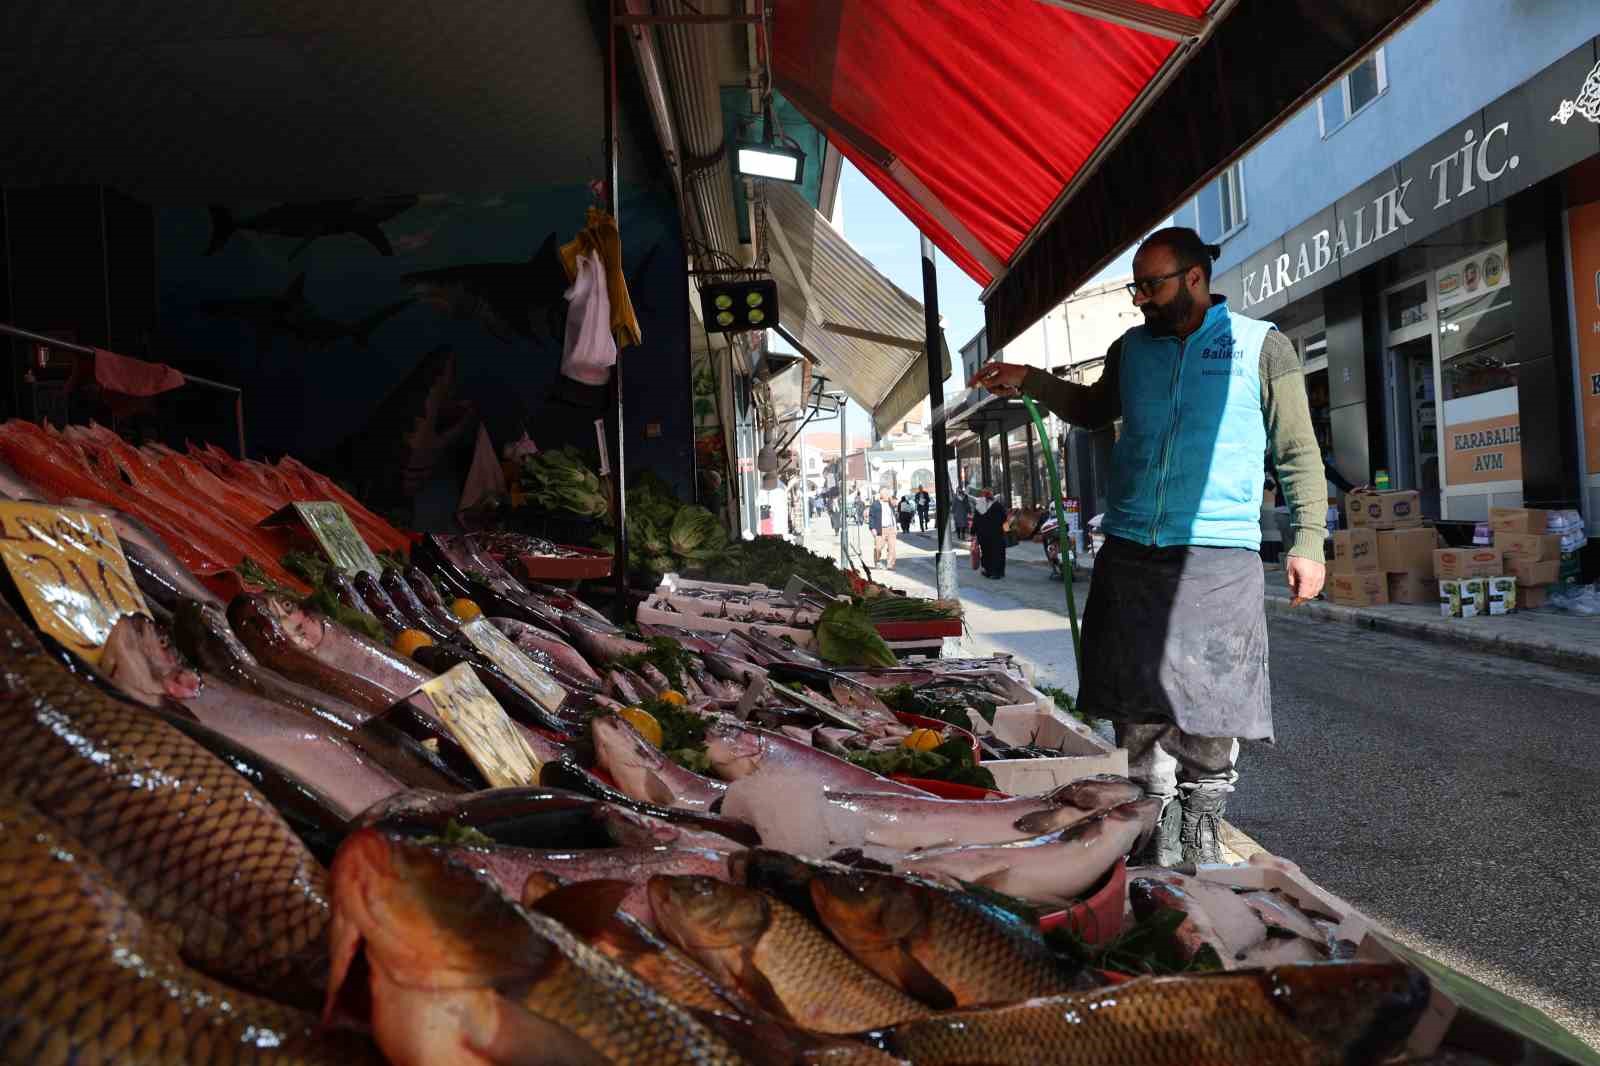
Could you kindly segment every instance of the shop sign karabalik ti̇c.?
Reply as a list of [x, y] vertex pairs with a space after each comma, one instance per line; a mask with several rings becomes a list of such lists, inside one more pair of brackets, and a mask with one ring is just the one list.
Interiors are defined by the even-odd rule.
[[[1369, 202], [1357, 207], [1351, 214], [1339, 216], [1334, 227], [1322, 229], [1298, 246], [1296, 255], [1285, 251], [1274, 260], [1244, 274], [1241, 306], [1247, 309], [1327, 269], [1332, 263], [1359, 252], [1414, 223], [1409, 199], [1416, 179], [1407, 178]], [[1487, 185], [1522, 165], [1519, 155], [1506, 153], [1504, 143], [1512, 127], [1508, 120], [1490, 129], [1480, 141], [1471, 127], [1465, 131], [1461, 148], [1431, 163], [1428, 170], [1431, 181], [1427, 191], [1436, 212], [1445, 209], [1456, 197], [1470, 195], [1480, 184]]]
[[1600, 74], [1594, 42], [1589, 41], [1523, 84], [1442, 133], [1430, 142], [1223, 273], [1216, 284], [1241, 311], [1262, 314], [1367, 266], [1556, 173], [1600, 151]]

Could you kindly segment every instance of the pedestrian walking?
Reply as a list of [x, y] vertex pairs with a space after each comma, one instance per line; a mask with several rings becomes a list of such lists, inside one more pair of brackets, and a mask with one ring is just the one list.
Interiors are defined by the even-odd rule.
[[1316, 597], [1323, 585], [1326, 496], [1323, 462], [1311, 422], [1303, 372], [1293, 347], [1271, 324], [1239, 315], [1209, 289], [1213, 262], [1220, 251], [1187, 228], [1167, 228], [1150, 236], [1137, 252], [1129, 293], [1145, 319], [1110, 346], [1099, 382], [1083, 387], [1019, 364], [993, 363], [979, 370], [972, 382], [1007, 397], [1024, 391], [1070, 424], [1094, 430], [1123, 420], [1111, 463], [1104, 545], [1097, 554], [1084, 623], [1079, 711], [1113, 720], [1118, 744], [1129, 750], [1130, 776], [1165, 804], [1158, 830], [1137, 859], [1162, 864], [1220, 861], [1219, 825], [1236, 782], [1238, 739], [1273, 739], [1261, 547], [1263, 455], [1269, 455], [1293, 517], [1285, 571], [1295, 604]]
[[894, 570], [896, 561], [896, 506], [888, 489], [881, 489], [877, 500], [870, 505], [868, 523], [874, 537], [874, 565], [883, 565], [890, 571]]
[[855, 524], [859, 526], [865, 523], [866, 501], [864, 495], [858, 492], [853, 504], [854, 516]]
[[1008, 509], [1004, 500], [995, 498], [992, 491], [986, 489], [973, 505], [974, 515], [972, 519], [973, 536], [977, 540], [983, 577], [991, 579], [1001, 579], [1005, 576], [1006, 560], [1006, 548], [1005, 527]]
[[971, 501], [964, 487], [958, 487], [955, 493], [951, 504], [952, 518], [956, 538], [961, 542], [966, 542], [968, 535], [968, 525], [971, 515]]
[[909, 534], [911, 521], [916, 512], [916, 508], [908, 496], [901, 495], [898, 505], [898, 515], [902, 533]]
[[931, 500], [925, 486], [919, 486], [915, 498], [915, 503], [920, 532], [926, 532], [928, 527]]

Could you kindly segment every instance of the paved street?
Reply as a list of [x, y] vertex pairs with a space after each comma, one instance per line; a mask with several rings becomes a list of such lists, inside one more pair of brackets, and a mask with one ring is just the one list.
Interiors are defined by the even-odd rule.
[[[1271, 660], [1277, 745], [1248, 744], [1241, 758], [1242, 779], [1228, 818], [1269, 850], [1297, 861], [1311, 877], [1393, 930], [1402, 940], [1500, 990], [1540, 1007], [1600, 1048], [1600, 902], [1591, 891], [1600, 834], [1600, 679], [1326, 622], [1271, 620]], [[974, 650], [1003, 649], [1035, 660], [1042, 679], [1075, 691], [1061, 582], [1049, 581], [1036, 545], [1015, 550], [1004, 581], [986, 581], [961, 559], [958, 571]], [[926, 539], [904, 537], [898, 572], [875, 577], [929, 595], [934, 572]], [[1078, 583], [1080, 611], [1088, 586]]]

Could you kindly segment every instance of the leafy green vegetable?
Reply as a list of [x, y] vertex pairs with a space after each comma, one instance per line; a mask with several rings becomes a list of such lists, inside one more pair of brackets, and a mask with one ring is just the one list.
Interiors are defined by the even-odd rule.
[[816, 628], [819, 655], [827, 662], [840, 665], [893, 667], [898, 662], [893, 652], [884, 641], [865, 612], [847, 601], [840, 600], [830, 604], [823, 612]]
[[970, 744], [960, 737], [943, 743], [933, 750], [921, 751], [900, 747], [884, 751], [856, 752], [848, 756], [849, 762], [885, 776], [898, 774], [990, 789], [997, 788], [992, 773], [974, 761]]
[[693, 658], [692, 654], [683, 648], [673, 638], [656, 636], [648, 639], [649, 648], [646, 652], [623, 656], [615, 660], [616, 665], [637, 671], [646, 663], [656, 667], [680, 692], [684, 687], [684, 663]]
[[683, 748], [667, 750], [663, 753], [675, 763], [687, 770], [706, 776], [712, 775], [713, 770], [709, 756], [705, 748]]
[[524, 458], [520, 478], [522, 488], [535, 503], [549, 511], [556, 512], [563, 511], [591, 518], [602, 518], [610, 512], [610, 502], [598, 476], [575, 448], [564, 448]]
[[495, 840], [480, 831], [452, 819], [448, 823], [443, 833], [419, 838], [419, 843], [430, 844], [484, 846], [494, 846]]
[[857, 596], [854, 601], [876, 622], [909, 621], [959, 620], [963, 615], [958, 601], [929, 599], [891, 594]]
[[758, 537], [753, 540], [735, 542], [701, 565], [704, 578], [740, 584], [761, 583], [776, 587], [782, 587], [792, 575], [796, 575], [832, 594], [841, 594], [850, 592], [850, 580], [831, 560], [778, 537]]
[[284, 567], [310, 584], [315, 585], [324, 583], [330, 566], [329, 562], [319, 554], [296, 550], [291, 550], [280, 559]]
[[380, 643], [388, 644], [389, 635], [379, 619], [369, 614], [350, 608], [340, 601], [334, 591], [326, 584], [319, 582], [313, 584], [313, 592], [302, 601], [303, 605], [328, 617], [345, 627], [360, 633]]
[[727, 542], [726, 534], [718, 518], [705, 508], [690, 505], [682, 507], [673, 518], [670, 525], [668, 536], [672, 553], [685, 559], [703, 559], [712, 557], [724, 549]]
[[987, 722], [993, 724], [995, 709], [999, 704], [998, 698], [984, 690], [933, 686], [914, 688], [907, 684], [879, 690], [877, 695], [892, 710], [936, 719], [967, 729], [971, 724], [967, 712], [969, 708], [976, 711]]
[[242, 581], [264, 588], [268, 592], [294, 597], [295, 593], [279, 583], [266, 573], [258, 562], [246, 554], [235, 568]]

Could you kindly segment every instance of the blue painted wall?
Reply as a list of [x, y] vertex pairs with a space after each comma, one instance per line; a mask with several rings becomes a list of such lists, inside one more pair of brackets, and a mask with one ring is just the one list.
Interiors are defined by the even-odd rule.
[[[562, 244], [582, 226], [591, 195], [586, 185], [572, 185], [485, 196], [428, 195], [381, 225], [395, 254], [383, 257], [368, 240], [349, 234], [320, 238], [296, 254], [299, 239], [240, 230], [216, 254], [203, 255], [213, 234], [206, 207], [164, 208], [157, 212], [161, 357], [181, 368], [243, 386], [249, 447], [255, 456], [293, 453], [314, 463], [363, 426], [383, 398], [433, 348], [449, 345], [457, 354], [458, 398], [472, 402], [497, 444], [517, 436], [531, 415], [535, 439], [543, 446], [558, 445], [538, 419], [558, 372], [562, 339], [552, 335], [542, 308], [532, 313], [533, 336], [499, 340], [477, 318], [454, 319], [423, 300], [408, 304], [373, 328], [366, 347], [342, 338], [319, 350], [278, 334], [264, 343], [251, 322], [217, 312], [216, 303], [277, 297], [303, 272], [305, 302], [322, 319], [348, 325], [412, 295], [403, 274], [468, 264], [527, 262], [552, 231]], [[624, 265], [645, 343], [623, 352], [628, 468], [656, 471], [686, 499], [692, 498], [694, 469], [684, 247], [670, 189], [625, 187], [621, 207]], [[471, 444], [470, 434], [419, 500], [416, 521], [432, 528], [449, 521]], [[230, 208], [239, 219], [270, 205], [245, 204]], [[659, 426], [659, 435], [645, 437], [645, 425]]]
[[[1326, 139], [1321, 138], [1316, 103], [1302, 110], [1243, 159], [1247, 223], [1224, 243], [1219, 272], [1235, 265], [1398, 160], [1426, 144], [1441, 131], [1514, 88], [1600, 32], [1600, 0], [1438, 0], [1386, 43], [1388, 92]], [[1195, 226], [1197, 214], [1192, 200], [1175, 213], [1175, 224]]]

